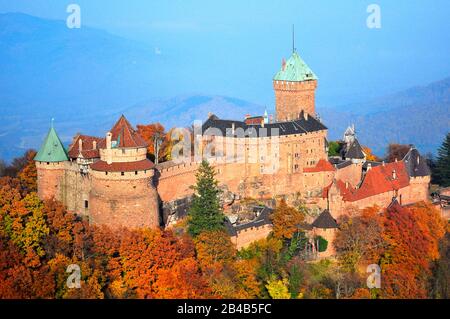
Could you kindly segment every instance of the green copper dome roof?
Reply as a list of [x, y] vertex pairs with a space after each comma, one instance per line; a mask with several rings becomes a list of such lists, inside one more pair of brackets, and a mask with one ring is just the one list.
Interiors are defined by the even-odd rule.
[[67, 153], [65, 149], [56, 132], [52, 126], [49, 131], [46, 138], [39, 151], [36, 155], [34, 159], [35, 161], [48, 162], [58, 162], [65, 161], [69, 160]]
[[317, 80], [318, 78], [314, 73], [295, 51], [290, 58], [286, 61], [279, 72], [275, 75], [274, 80], [281, 81], [288, 81], [299, 82], [311, 80]]

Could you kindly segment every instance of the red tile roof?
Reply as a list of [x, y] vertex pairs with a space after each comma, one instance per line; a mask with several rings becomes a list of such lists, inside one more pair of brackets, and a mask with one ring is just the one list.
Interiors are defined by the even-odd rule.
[[335, 167], [328, 161], [324, 159], [321, 159], [316, 165], [315, 167], [305, 167], [303, 170], [303, 172], [308, 173], [318, 172], [331, 171], [335, 171]]
[[[99, 151], [99, 145], [104, 142], [104, 138], [95, 137], [93, 136], [81, 135], [77, 135], [73, 141], [69, 148], [69, 152], [68, 153], [70, 158], [76, 158], [80, 155], [79, 146], [79, 140], [82, 139], [82, 149], [81, 154], [85, 159], [100, 158]], [[98, 144], [96, 149], [93, 148], [93, 144], [94, 140]]]
[[[126, 116], [122, 115], [110, 131], [112, 134], [112, 141], [118, 141], [116, 147], [126, 148], [141, 147], [146, 147], [148, 146], [147, 142], [143, 139], [131, 125], [125, 117]], [[105, 146], [104, 142], [101, 146], [102, 148], [106, 148], [106, 144]]]
[[96, 171], [113, 172], [122, 172], [139, 171], [151, 169], [155, 166], [150, 160], [146, 159], [145, 160], [133, 162], [113, 162], [112, 164], [108, 164], [107, 162], [100, 160], [94, 163], [90, 167], [91, 169]]
[[[347, 189], [345, 181], [340, 180], [335, 181], [335, 183], [344, 201], [352, 202], [356, 201], [379, 194], [400, 189], [409, 185], [409, 178], [406, 167], [403, 161], [390, 163], [371, 168], [369, 171], [367, 171], [360, 186], [356, 189], [350, 186]], [[330, 189], [332, 184], [331, 184], [323, 189], [323, 197], [326, 198]], [[394, 180], [393, 175], [394, 170], [396, 174], [396, 178]]]

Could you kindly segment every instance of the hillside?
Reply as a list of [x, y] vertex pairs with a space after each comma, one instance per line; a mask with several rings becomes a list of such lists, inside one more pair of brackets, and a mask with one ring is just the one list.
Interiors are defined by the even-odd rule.
[[450, 77], [422, 87], [416, 87], [384, 97], [362, 103], [323, 109], [319, 109], [320, 114], [329, 128], [330, 139], [340, 139], [347, 125], [354, 123], [361, 142], [369, 146], [380, 156], [384, 154], [387, 144], [393, 142], [408, 144], [415, 144], [423, 153], [430, 152], [434, 153], [441, 143], [445, 135], [450, 129]]

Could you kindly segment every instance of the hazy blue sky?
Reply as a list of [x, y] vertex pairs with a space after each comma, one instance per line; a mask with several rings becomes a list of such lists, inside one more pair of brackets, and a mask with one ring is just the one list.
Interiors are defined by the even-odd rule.
[[[357, 0], [333, 1], [329, 0], [259, 1], [163, 1], [141, 0], [116, 1], [94, 0], [63, 1], [59, 0], [0, 0], [0, 12], [23, 12], [40, 17], [66, 20], [66, 6], [71, 3], [80, 4], [83, 25], [100, 28], [121, 36], [147, 43], [163, 54], [186, 66], [179, 69], [180, 74], [173, 74], [175, 84], [178, 76], [193, 78], [189, 86], [174, 89], [174, 94], [193, 91], [228, 95], [243, 98], [258, 103], [273, 104], [271, 78], [280, 66], [282, 57], [288, 57], [291, 51], [291, 25], [296, 24], [296, 45], [300, 54], [320, 78], [318, 103], [324, 105], [344, 103], [384, 94], [418, 84], [424, 84], [450, 76], [450, 0], [393, 0], [374, 1]], [[366, 9], [371, 2], [381, 5], [382, 29], [368, 29], [366, 25], [367, 14]]]

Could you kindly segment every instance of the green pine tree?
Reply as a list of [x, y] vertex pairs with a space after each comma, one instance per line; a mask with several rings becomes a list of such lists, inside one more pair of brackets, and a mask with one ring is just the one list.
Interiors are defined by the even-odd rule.
[[195, 186], [193, 187], [195, 192], [189, 212], [190, 218], [188, 224], [188, 231], [194, 238], [204, 231], [225, 230], [224, 221], [225, 223], [225, 217], [221, 208], [219, 195], [221, 191], [218, 187], [218, 183], [215, 177], [216, 173], [206, 160], [203, 160], [196, 175], [197, 180]]
[[438, 151], [438, 154], [436, 162], [436, 166], [433, 172], [433, 179], [441, 186], [446, 187], [450, 186], [450, 133], [448, 133], [445, 138], [441, 146]]

